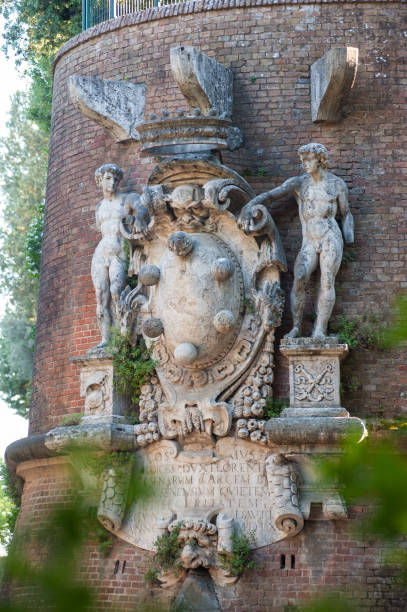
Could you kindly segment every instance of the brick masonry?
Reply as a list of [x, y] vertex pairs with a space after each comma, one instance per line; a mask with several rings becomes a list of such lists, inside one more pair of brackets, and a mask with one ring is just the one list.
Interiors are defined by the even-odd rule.
[[[94, 170], [105, 161], [119, 164], [124, 170], [123, 190], [142, 190], [155, 163], [140, 156], [138, 143], [115, 144], [104, 130], [82, 116], [69, 101], [65, 79], [72, 74], [147, 83], [146, 114], [187, 107], [172, 78], [169, 63], [169, 49], [178, 44], [191, 44], [233, 69], [235, 77], [234, 121], [246, 135], [244, 149], [223, 155], [223, 163], [248, 176], [257, 194], [271, 188], [300, 171], [296, 149], [309, 141], [323, 142], [331, 152], [330, 169], [347, 181], [356, 226], [355, 259], [339, 272], [337, 282], [338, 295], [335, 312], [359, 321], [364, 316], [386, 317], [395, 294], [407, 290], [407, 163], [405, 159], [407, 117], [405, 93], [407, 82], [407, 5], [401, 1], [312, 2], [227, 1], [186, 3], [130, 15], [94, 27], [69, 41], [56, 57], [50, 156], [30, 428], [30, 434], [44, 432], [59, 423], [63, 415], [83, 410], [79, 393], [79, 372], [69, 359], [84, 352], [99, 340], [95, 314], [95, 299], [90, 274], [91, 256], [99, 238], [95, 228], [94, 209], [101, 196], [93, 180]], [[260, 550], [263, 566], [220, 595], [225, 610], [277, 610], [325, 584], [360, 584], [368, 609], [386, 609], [378, 584], [384, 584], [375, 568], [376, 549], [355, 542], [344, 524], [314, 521], [295, 539]], [[405, 353], [358, 350], [350, 368], [361, 383], [357, 391], [344, 396], [344, 405], [356, 416], [393, 416], [407, 411], [407, 370]], [[355, 86], [346, 105], [346, 118], [337, 125], [313, 125], [310, 116], [309, 66], [329, 48], [346, 45], [360, 47], [360, 63]], [[290, 272], [283, 278], [287, 296], [292, 280], [293, 261], [300, 245], [300, 228], [295, 205], [288, 200], [275, 217], [287, 252]], [[275, 395], [288, 396], [287, 367], [278, 356], [275, 373]], [[116, 555], [125, 555], [138, 576], [137, 563], [141, 553], [117, 542]], [[284, 551], [298, 555], [299, 563], [295, 570], [279, 570], [279, 555]], [[112, 560], [105, 562], [93, 554], [95, 584], [101, 585], [98, 571], [108, 572]], [[310, 320], [317, 286], [311, 286], [307, 309]], [[134, 593], [141, 591], [140, 581], [129, 574], [119, 580], [134, 581]], [[117, 576], [104, 592], [121, 593]], [[279, 337], [289, 329], [288, 303]]]

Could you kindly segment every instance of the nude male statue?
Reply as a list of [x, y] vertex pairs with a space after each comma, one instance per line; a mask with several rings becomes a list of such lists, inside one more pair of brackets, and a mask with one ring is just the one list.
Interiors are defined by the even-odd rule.
[[339, 208], [342, 219], [342, 229], [346, 244], [352, 244], [354, 240], [353, 218], [349, 208], [347, 187], [343, 180], [327, 170], [328, 150], [322, 145], [315, 142], [300, 147], [298, 152], [306, 174], [288, 179], [280, 186], [253, 199], [242, 209], [239, 219], [239, 225], [245, 232], [250, 230], [256, 213], [253, 207], [268, 200], [274, 200], [293, 194], [298, 204], [303, 238], [302, 245], [294, 265], [294, 282], [291, 294], [291, 308], [293, 320], [293, 327], [286, 337], [297, 337], [301, 335], [306, 286], [319, 261], [321, 277], [317, 308], [317, 316], [312, 337], [323, 338], [327, 335], [327, 327], [335, 301], [335, 278], [341, 263], [343, 251], [343, 241], [340, 229], [335, 218]]
[[126, 267], [123, 240], [119, 228], [121, 219], [125, 214], [122, 194], [117, 193], [119, 183], [123, 177], [123, 171], [115, 164], [104, 164], [95, 171], [95, 182], [103, 191], [103, 199], [96, 205], [96, 227], [101, 232], [102, 237], [96, 248], [92, 258], [91, 274], [96, 294], [97, 307], [96, 311], [99, 329], [102, 337], [101, 341], [96, 348], [102, 348], [108, 343], [111, 326], [117, 321], [116, 310], [120, 294], [124, 288], [126, 276]]
[[131, 213], [137, 213], [130, 218], [137, 227], [137, 231], [144, 235], [148, 235], [148, 211], [141, 203], [140, 196], [136, 193], [121, 194], [117, 192], [119, 183], [123, 177], [123, 171], [115, 164], [104, 164], [95, 171], [95, 182], [103, 191], [103, 199], [96, 205], [96, 227], [101, 232], [102, 237], [93, 254], [91, 269], [91, 274], [96, 293], [97, 307], [96, 313], [99, 327], [102, 337], [101, 341], [96, 348], [104, 348], [109, 340], [111, 326], [118, 323], [118, 316], [117, 307], [120, 295], [124, 288], [127, 271], [127, 267], [124, 249], [124, 241], [120, 228], [121, 220]]

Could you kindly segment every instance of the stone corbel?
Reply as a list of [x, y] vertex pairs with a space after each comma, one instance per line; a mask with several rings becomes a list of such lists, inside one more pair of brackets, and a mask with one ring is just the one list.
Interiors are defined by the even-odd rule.
[[353, 87], [356, 76], [358, 63], [358, 48], [350, 47], [344, 47], [330, 50], [319, 59], [311, 65], [311, 113], [313, 122], [339, 122], [342, 118], [342, 105], [350, 90]]
[[233, 74], [230, 68], [224, 66], [192, 46], [181, 46], [170, 49], [170, 59], [172, 71], [179, 88], [192, 108], [197, 108], [204, 114], [208, 114], [211, 109], [220, 114], [224, 113], [228, 117], [232, 116], [233, 93]]
[[144, 83], [135, 84], [130, 82], [114, 81], [92, 77], [86, 77], [72, 74], [68, 79], [68, 90], [72, 102], [81, 113], [107, 130], [116, 142], [124, 142], [133, 140], [138, 141], [140, 137], [137, 126], [143, 122], [145, 105], [146, 87]]
[[[179, 88], [193, 111], [209, 116], [217, 116], [222, 119], [230, 120], [232, 116], [233, 98], [233, 74], [231, 69], [224, 66], [192, 46], [181, 46], [170, 49], [170, 61], [173, 74]], [[243, 136], [240, 129], [230, 125], [227, 129], [227, 147], [232, 151], [237, 149], [243, 144]]]

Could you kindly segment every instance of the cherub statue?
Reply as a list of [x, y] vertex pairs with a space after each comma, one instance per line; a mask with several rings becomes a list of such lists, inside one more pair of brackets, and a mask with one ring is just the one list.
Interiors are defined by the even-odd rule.
[[306, 174], [288, 179], [280, 186], [253, 199], [242, 209], [239, 219], [239, 225], [246, 232], [250, 232], [251, 226], [255, 224], [253, 207], [268, 200], [275, 200], [293, 194], [297, 201], [302, 229], [302, 245], [294, 265], [294, 282], [291, 294], [291, 308], [293, 320], [293, 327], [286, 337], [297, 337], [301, 335], [306, 286], [312, 273], [316, 270], [319, 261], [321, 277], [317, 308], [317, 316], [312, 337], [321, 338], [326, 337], [328, 323], [335, 301], [335, 278], [341, 263], [343, 251], [343, 241], [341, 231], [335, 218], [339, 209], [342, 219], [342, 229], [346, 244], [352, 244], [354, 240], [353, 218], [349, 208], [347, 187], [344, 181], [327, 170], [328, 152], [323, 144], [311, 143], [300, 147], [298, 152]]

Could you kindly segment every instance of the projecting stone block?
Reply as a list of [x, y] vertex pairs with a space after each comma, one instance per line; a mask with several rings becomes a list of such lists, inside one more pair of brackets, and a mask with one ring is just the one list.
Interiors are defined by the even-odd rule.
[[340, 361], [348, 352], [347, 344], [339, 344], [336, 338], [327, 337], [322, 339], [310, 338], [285, 338], [280, 345], [280, 351], [289, 360], [290, 402], [290, 407], [285, 409], [282, 416], [290, 417], [305, 416], [348, 416], [348, 412], [340, 406]]
[[124, 416], [129, 403], [128, 398], [122, 394], [117, 392], [113, 384], [113, 368], [112, 359], [107, 356], [102, 354], [73, 358], [73, 360], [80, 368], [80, 391], [81, 397], [84, 397], [84, 416], [81, 422], [86, 423], [110, 421], [125, 421]]
[[143, 83], [137, 84], [129, 82], [113, 81], [91, 77], [73, 75], [68, 78], [68, 88], [71, 100], [75, 106], [82, 114], [105, 128], [117, 142], [140, 139], [137, 127], [144, 119], [146, 87]]
[[233, 74], [231, 70], [191, 46], [171, 48], [170, 55], [171, 68], [178, 86], [192, 108], [199, 108], [203, 114], [207, 114], [211, 110], [216, 111], [217, 115], [224, 115], [231, 118], [233, 101]]
[[337, 122], [342, 119], [341, 108], [344, 100], [353, 86], [356, 77], [358, 62], [358, 49], [353, 47], [345, 47], [332, 49], [311, 65], [311, 113], [313, 122]]

